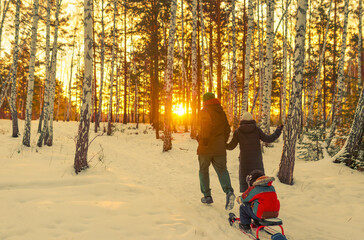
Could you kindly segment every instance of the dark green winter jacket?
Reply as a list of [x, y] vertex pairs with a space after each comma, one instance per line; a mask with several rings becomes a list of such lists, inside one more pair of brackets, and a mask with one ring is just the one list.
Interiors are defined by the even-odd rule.
[[203, 108], [200, 112], [198, 120], [198, 144], [197, 155], [226, 156], [226, 143], [228, 140], [231, 130], [225, 113], [218, 99], [212, 99], [205, 102]]

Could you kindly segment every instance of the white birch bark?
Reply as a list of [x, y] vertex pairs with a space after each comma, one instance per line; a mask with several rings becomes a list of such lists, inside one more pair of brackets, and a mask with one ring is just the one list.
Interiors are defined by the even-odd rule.
[[267, 5], [267, 17], [266, 22], [267, 20], [266, 54], [265, 72], [264, 77], [263, 91], [262, 110], [262, 128], [264, 132], [268, 134], [270, 131], [270, 119], [271, 97], [272, 86], [273, 68], [273, 55], [274, 33], [274, 1], [268, 1]]
[[167, 151], [172, 149], [171, 133], [172, 115], [172, 102], [173, 80], [173, 70], [174, 52], [174, 48], [176, 28], [176, 18], [177, 4], [177, 0], [172, 0], [171, 7], [171, 11], [170, 24], [168, 44], [167, 60], [167, 64], [165, 76], [165, 90], [166, 94], [165, 105], [165, 115], [164, 132], [163, 147], [163, 151]]
[[[237, 129], [239, 124], [238, 111], [238, 104], [237, 106], [238, 100], [237, 77], [237, 73], [236, 54], [237, 50], [236, 45], [236, 21], [235, 17], [236, 15], [236, 11], [235, 0], [232, 0], [232, 41], [233, 49], [232, 70], [232, 75], [233, 89], [234, 99], [233, 114], [234, 112], [233, 121], [233, 129]], [[251, 28], [248, 29], [248, 35], [249, 33], [250, 29]], [[250, 9], [252, 14], [253, 9]], [[249, 0], [250, 5], [251, 4], [251, 0]], [[248, 22], [249, 27], [250, 27], [249, 23], [251, 22]], [[247, 20], [251, 21], [252, 19]], [[248, 36], [248, 40], [249, 39], [249, 35]], [[251, 41], [251, 37], [250, 35], [250, 39]], [[245, 94], [244, 92], [244, 96], [245, 98]]]
[[362, 73], [361, 75], [362, 67], [362, 15], [363, 9], [362, 4], [362, 0], [359, 0], [359, 31], [358, 48], [358, 86], [359, 92], [363, 88]]
[[3, 9], [1, 21], [0, 26], [0, 52], [1, 54], [2, 46], [2, 36], [4, 24], [7, 12], [8, 12], [9, 8], [10, 0], [6, 1], [6, 0], [4, 2], [4, 9]]
[[[251, 46], [253, 38], [254, 23], [253, 14], [253, 7], [252, 0], [248, 0], [248, 26], [246, 42], [246, 50], [244, 71], [245, 73], [244, 85], [244, 89], [241, 112], [244, 113], [242, 112], [248, 111], [248, 98], [249, 92], [250, 74], [250, 70], [251, 50]], [[272, 35], [268, 35], [266, 36], [270, 36], [270, 37], [267, 43], [267, 51], [269, 50], [268, 47], [268, 43], [270, 48], [271, 47], [272, 47], [271, 51], [273, 51], [273, 40]], [[269, 29], [273, 29], [272, 25], [268, 22], [267, 26]], [[270, 12], [272, 15], [274, 10], [273, 10], [268, 12]], [[273, 60], [273, 55], [271, 55], [271, 60]], [[270, 6], [273, 3], [269, 3]], [[273, 54], [273, 52], [270, 53]], [[273, 65], [270, 66], [273, 67]]]
[[191, 46], [192, 56], [191, 60], [192, 72], [192, 115], [191, 134], [191, 138], [195, 139], [196, 135], [196, 122], [197, 94], [197, 58], [196, 39], [197, 19], [197, 0], [193, 0], [192, 3], [192, 39]]
[[13, 61], [12, 67], [11, 70], [11, 83], [12, 81], [11, 89], [10, 106], [12, 118], [12, 124], [13, 132], [12, 137], [18, 137], [19, 135], [18, 118], [17, 116], [18, 114], [16, 106], [17, 88], [16, 84], [17, 68], [18, 64], [19, 42], [19, 36], [20, 14], [20, 0], [17, 0], [16, 3], [15, 24], [14, 44]]
[[338, 76], [336, 87], [336, 94], [335, 98], [336, 100], [334, 105], [333, 112], [332, 111], [333, 117], [332, 124], [330, 130], [329, 136], [326, 142], [327, 142], [327, 148], [329, 147], [333, 137], [334, 137], [335, 133], [338, 123], [340, 114], [339, 111], [341, 107], [343, 96], [344, 78], [344, 74], [345, 56], [347, 35], [348, 21], [349, 9], [348, 11], [349, 0], [345, 0], [344, 11], [344, 23], [343, 27], [342, 44], [340, 59], [339, 65]]
[[53, 120], [54, 104], [56, 81], [56, 72], [58, 41], [58, 32], [59, 18], [60, 4], [60, 0], [57, 0], [56, 5], [55, 24], [55, 28], [53, 46], [51, 60], [49, 61], [49, 47], [50, 23], [50, 0], [48, 0], [47, 7], [47, 15], [46, 53], [46, 65], [48, 66], [46, 70], [46, 82], [45, 86], [44, 107], [44, 124], [37, 143], [37, 146], [41, 147], [43, 142], [49, 146], [52, 146], [53, 142]]
[[[316, 93], [317, 91], [317, 95], [318, 97], [320, 96], [321, 88], [321, 80], [320, 82], [321, 74], [321, 70], [323, 63], [324, 58], [326, 49], [327, 38], [329, 30], [331, 8], [332, 6], [332, 0], [330, 1], [327, 23], [324, 37], [323, 46], [322, 50], [321, 50], [318, 68], [316, 79], [314, 86], [313, 93], [311, 98], [309, 102], [310, 102], [308, 111], [308, 120], [313, 120], [313, 109], [314, 101]], [[321, 111], [322, 113], [323, 115], [323, 111]]]
[[111, 127], [113, 103], [112, 99], [113, 95], [114, 76], [115, 60], [115, 45], [116, 39], [115, 35], [116, 29], [116, 18], [117, 4], [117, 0], [114, 0], [114, 6], [113, 25], [113, 36], [112, 55], [111, 69], [110, 88], [109, 108], [108, 115], [108, 122], [107, 135], [111, 135], [112, 132]]
[[288, 2], [288, 0], [286, 0], [285, 7], [286, 8], [285, 11], [286, 12], [284, 22], [284, 28], [283, 47], [283, 79], [281, 97], [282, 101], [281, 118], [282, 123], [285, 123], [286, 115], [286, 97], [287, 89], [287, 46], [288, 26], [288, 13], [287, 15], [289, 5]]
[[33, 7], [33, 14], [32, 12], [33, 17], [32, 32], [30, 52], [29, 71], [28, 83], [28, 87], [26, 103], [26, 111], [24, 127], [24, 131], [22, 145], [30, 147], [31, 124], [32, 114], [32, 107], [34, 87], [35, 62], [36, 58], [36, 51], [38, 23], [39, 17], [38, 13], [39, 7], [39, 0], [34, 0]]
[[90, 118], [91, 116], [90, 109], [92, 90], [91, 88], [93, 76], [93, 46], [92, 35], [93, 31], [92, 26], [92, 0], [84, 0], [84, 60], [85, 68], [84, 72], [83, 91], [83, 100], [81, 111], [81, 117], [78, 131], [76, 147], [74, 163], [74, 168], [76, 173], [78, 173], [82, 170], [88, 167], [87, 159], [87, 155], [89, 143], [89, 138]]
[[71, 95], [72, 83], [73, 65], [74, 58], [75, 46], [76, 29], [77, 29], [75, 26], [73, 38], [72, 55], [71, 59], [70, 74], [69, 82], [68, 93], [68, 99], [67, 110], [67, 114], [66, 121], [68, 122], [70, 120], [71, 106]]
[[[261, 120], [262, 116], [262, 106], [263, 90], [264, 86], [263, 85], [264, 81], [263, 76], [264, 65], [262, 45], [263, 34], [263, 27], [260, 27], [264, 24], [260, 24], [260, 20], [259, 17], [261, 14], [262, 18], [262, 23], [263, 21], [263, 9], [261, 5], [258, 0], [257, 14], [258, 16], [257, 21], [258, 19], [258, 28], [259, 48], [259, 93], [259, 120]], [[261, 12], [258, 11], [261, 9]], [[259, 7], [260, 5], [260, 9]]]
[[308, 5], [308, 0], [298, 0], [298, 6], [296, 22], [296, 29], [295, 46], [294, 57], [295, 55], [294, 64], [294, 76], [292, 82], [290, 100], [288, 115], [285, 127], [285, 134], [283, 150], [278, 175], [279, 180], [283, 183], [293, 185], [293, 174], [295, 159], [295, 149], [301, 123], [302, 107], [302, 87], [304, 70], [305, 50], [306, 17]]
[[362, 88], [362, 89], [358, 103], [356, 109], [353, 122], [350, 131], [349, 135], [341, 151], [338, 152], [333, 158], [333, 160], [337, 161], [344, 161], [346, 157], [350, 159], [353, 154], [354, 151], [357, 147], [360, 142], [363, 135], [364, 127], [364, 88]]

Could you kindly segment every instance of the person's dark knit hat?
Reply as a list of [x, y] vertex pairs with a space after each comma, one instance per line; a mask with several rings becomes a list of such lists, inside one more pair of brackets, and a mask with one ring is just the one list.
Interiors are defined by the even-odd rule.
[[211, 99], [215, 99], [215, 97], [214, 93], [208, 92], [204, 94], [203, 97], [203, 102], [205, 102]]
[[247, 175], [246, 181], [249, 185], [250, 186], [254, 185], [253, 184], [259, 177], [264, 176], [264, 172], [260, 170], [256, 169], [257, 170], [253, 170], [249, 175]]

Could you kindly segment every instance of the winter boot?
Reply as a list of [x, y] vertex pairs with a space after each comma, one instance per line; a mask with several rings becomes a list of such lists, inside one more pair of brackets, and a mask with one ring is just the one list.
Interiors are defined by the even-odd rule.
[[201, 200], [202, 203], [209, 204], [213, 203], [213, 200], [211, 196], [205, 196], [207, 197], [202, 197]]
[[239, 228], [244, 231], [248, 233], [249, 233], [253, 232], [251, 230], [250, 224], [243, 224], [239, 223]]
[[233, 192], [229, 192], [226, 196], [226, 204], [225, 208], [226, 210], [230, 210], [233, 209], [234, 205], [235, 196]]

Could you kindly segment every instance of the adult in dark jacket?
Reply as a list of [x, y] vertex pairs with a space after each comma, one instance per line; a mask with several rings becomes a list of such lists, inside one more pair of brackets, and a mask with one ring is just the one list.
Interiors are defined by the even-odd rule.
[[240, 192], [244, 192], [247, 190], [248, 186], [246, 182], [246, 177], [252, 170], [258, 169], [264, 172], [264, 168], [262, 158], [261, 145], [260, 141], [270, 143], [278, 139], [281, 134], [282, 128], [283, 130], [283, 125], [278, 126], [274, 133], [270, 135], [266, 135], [256, 124], [255, 120], [253, 120], [252, 116], [249, 112], [245, 112], [242, 116], [239, 128], [234, 131], [233, 138], [227, 145], [227, 150], [233, 150], [239, 142], [240, 151], [239, 160], [239, 174]]
[[214, 93], [205, 93], [203, 97], [203, 108], [200, 112], [198, 126], [198, 146], [197, 151], [199, 163], [199, 169], [200, 189], [204, 196], [201, 198], [201, 202], [209, 204], [213, 202], [211, 194], [209, 174], [209, 166], [212, 164], [217, 174], [221, 186], [226, 195], [226, 202], [225, 209], [233, 209], [235, 196], [231, 183], [229, 173], [227, 169], [226, 146], [231, 130], [225, 113], [218, 99], [216, 99]]

